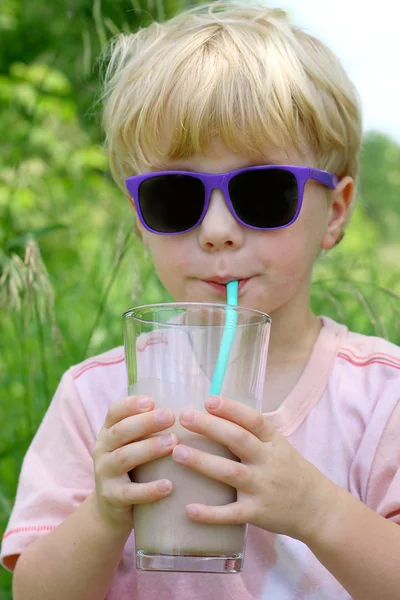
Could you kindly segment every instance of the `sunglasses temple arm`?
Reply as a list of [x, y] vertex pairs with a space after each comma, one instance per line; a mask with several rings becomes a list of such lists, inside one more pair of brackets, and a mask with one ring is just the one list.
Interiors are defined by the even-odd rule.
[[323, 184], [331, 189], [335, 189], [338, 183], [339, 179], [337, 175], [324, 171], [316, 169], [310, 168], [309, 173], [310, 178]]

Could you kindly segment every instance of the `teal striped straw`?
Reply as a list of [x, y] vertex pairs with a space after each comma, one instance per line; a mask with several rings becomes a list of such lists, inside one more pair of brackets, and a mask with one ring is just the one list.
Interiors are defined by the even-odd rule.
[[[214, 372], [210, 390], [210, 395], [219, 395], [221, 391], [235, 334], [237, 325], [238, 317], [237, 311], [229, 308], [229, 305], [226, 309], [226, 318], [223, 335], [220, 348], [216, 366]], [[238, 281], [232, 281], [227, 284], [227, 304], [236, 307], [238, 306]]]

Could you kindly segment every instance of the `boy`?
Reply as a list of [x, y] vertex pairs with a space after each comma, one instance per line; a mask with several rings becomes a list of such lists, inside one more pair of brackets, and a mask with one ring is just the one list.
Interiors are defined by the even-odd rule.
[[[154, 24], [136, 35], [121, 36], [113, 46], [106, 78], [104, 121], [112, 174], [137, 211], [139, 230], [165, 287], [177, 301], [218, 301], [229, 278], [240, 280], [240, 304], [270, 313], [272, 324], [263, 415], [223, 397], [206, 399], [206, 413], [186, 411], [178, 417], [184, 427], [227, 445], [242, 460], [241, 465], [182, 446], [175, 435], [151, 436], [170, 427], [175, 417], [169, 410], [155, 410], [152, 398], [127, 397], [123, 350], [118, 348], [68, 370], [24, 461], [16, 503], [2, 547], [4, 564], [14, 571], [14, 600], [85, 600], [234, 598], [390, 600], [400, 597], [400, 529], [399, 425], [400, 350], [389, 342], [349, 332], [346, 327], [312, 314], [309, 303], [312, 268], [319, 251], [332, 248], [341, 237], [352, 210], [361, 132], [360, 112], [354, 88], [335, 57], [320, 41], [289, 25], [283, 11], [216, 3], [205, 9], [184, 14], [163, 25]], [[173, 481], [163, 480], [146, 484], [130, 483], [127, 473], [139, 464], [169, 454], [183, 465], [238, 488], [238, 502], [222, 507], [188, 505], [186, 517], [205, 523], [249, 523], [244, 573], [236, 575], [137, 572], [134, 566], [134, 504], [161, 500], [173, 490]], [[224, 173], [214, 188], [212, 176]]]

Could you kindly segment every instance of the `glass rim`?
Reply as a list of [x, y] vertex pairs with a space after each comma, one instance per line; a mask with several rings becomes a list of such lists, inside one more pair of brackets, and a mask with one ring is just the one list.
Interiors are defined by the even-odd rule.
[[[223, 303], [186, 302], [166, 302], [160, 303], [146, 304], [134, 307], [125, 311], [122, 316], [124, 321], [126, 321], [130, 318], [132, 318], [136, 321], [141, 323], [172, 327], [182, 327], [182, 323], [160, 322], [150, 318], [149, 320], [135, 316], [134, 313], [144, 309], [149, 309], [149, 310], [157, 308], [165, 310], [169, 308], [173, 309], [182, 308], [182, 309], [193, 308], [214, 308], [226, 310], [228, 308], [234, 310], [238, 313], [251, 313], [258, 316], [259, 320], [252, 323], [241, 324], [237, 323], [237, 327], [253, 325], [271, 324], [271, 318], [268, 314], [256, 309], [240, 306], [234, 306]], [[203, 324], [193, 325], [190, 324], [185, 327], [207, 327], [210, 325], [201, 325]], [[224, 327], [224, 323], [218, 326]]]

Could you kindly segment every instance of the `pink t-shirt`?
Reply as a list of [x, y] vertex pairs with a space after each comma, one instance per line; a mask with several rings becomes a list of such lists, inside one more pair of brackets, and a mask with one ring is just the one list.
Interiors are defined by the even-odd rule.
[[[272, 423], [300, 453], [327, 476], [384, 517], [400, 524], [400, 348], [382, 339], [349, 332], [345, 327], [323, 317], [323, 325], [310, 358], [298, 383], [277, 410], [266, 414]], [[2, 562], [8, 568], [7, 556], [22, 553], [27, 546], [62, 522], [94, 489], [92, 454], [96, 438], [103, 424], [110, 404], [128, 394], [123, 348], [119, 347], [77, 365], [65, 372], [45, 417], [24, 459], [15, 505], [2, 544]], [[277, 600], [349, 600], [349, 595], [304, 544], [285, 536], [275, 535], [249, 525], [243, 573], [230, 575], [179, 573], [141, 572], [135, 569], [134, 537], [132, 533], [122, 554], [118, 569], [106, 600], [205, 600], [209, 599], [234, 600], [272, 599]]]

